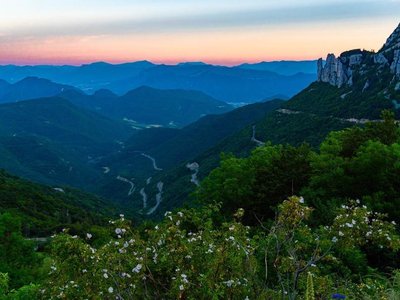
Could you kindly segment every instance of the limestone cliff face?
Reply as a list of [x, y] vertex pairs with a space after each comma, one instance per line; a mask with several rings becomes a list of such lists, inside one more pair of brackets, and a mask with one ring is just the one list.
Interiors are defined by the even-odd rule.
[[399, 25], [394, 32], [390, 35], [385, 44], [380, 51], [381, 54], [388, 58], [388, 64], [389, 62], [391, 72], [397, 76], [399, 79], [400, 77], [400, 23]]
[[323, 64], [323, 60], [319, 58], [318, 65], [318, 81], [328, 83], [334, 86], [341, 87], [345, 85], [350, 86], [353, 84], [353, 76], [354, 72], [364, 72], [372, 64], [378, 65], [381, 68], [389, 68], [396, 80], [400, 79], [400, 24], [390, 36], [382, 48], [378, 53], [366, 51], [362, 51], [359, 49], [345, 52], [336, 58], [334, 54], [328, 54], [325, 64]]
[[392, 49], [399, 49], [400, 47], [400, 23], [399, 25], [389, 37], [384, 45], [380, 51], [380, 52], [384, 51], [385, 52], [389, 51]]
[[353, 67], [361, 64], [362, 60], [362, 54], [356, 54], [348, 56], [341, 56], [336, 58], [334, 54], [328, 54], [324, 67], [322, 59], [319, 59], [318, 64], [318, 81], [329, 83], [335, 86], [340, 87], [346, 84], [348, 85], [352, 85]]

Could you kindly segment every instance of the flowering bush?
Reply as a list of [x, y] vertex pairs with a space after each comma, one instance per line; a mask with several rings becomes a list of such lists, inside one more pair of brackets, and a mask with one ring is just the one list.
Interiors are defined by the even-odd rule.
[[256, 286], [255, 274], [256, 264], [254, 253], [256, 245], [255, 240], [249, 239], [249, 229], [236, 221], [222, 224], [220, 228], [216, 230], [211, 219], [212, 209], [207, 207], [199, 212], [193, 210], [185, 210], [174, 214], [167, 212], [164, 221], [150, 230], [142, 232], [132, 229], [129, 223], [123, 218], [111, 223], [116, 237], [100, 248], [95, 248], [90, 245], [91, 234], [81, 238], [64, 233], [56, 236], [52, 244], [55, 259], [51, 274], [51, 279], [43, 291], [45, 297], [73, 299], [79, 298], [126, 299], [142, 299], [165, 298], [176, 299], [193, 298], [210, 299], [216, 297], [245, 299], [247, 297], [255, 298]]
[[244, 212], [239, 210], [232, 221], [219, 224], [212, 219], [219, 208], [211, 206], [198, 209], [188, 209], [173, 213], [167, 212], [163, 221], [150, 229], [141, 230], [134, 228], [123, 218], [109, 222], [114, 238], [100, 247], [91, 246], [92, 232], [83, 237], [72, 236], [65, 232], [54, 237], [52, 251], [54, 262], [48, 283], [41, 289], [45, 299], [148, 299], [246, 299], [285, 298], [292, 299], [310, 292], [310, 277], [313, 282], [312, 294], [325, 298], [334, 292], [332, 268], [342, 263], [335, 255], [337, 250], [346, 247], [357, 249], [367, 242], [395, 250], [399, 248], [399, 238], [395, 232], [395, 225], [383, 220], [383, 215], [373, 213], [355, 201], [339, 209], [338, 214], [332, 225], [313, 229], [306, 223], [313, 210], [305, 204], [303, 198], [291, 197], [279, 206], [279, 212], [273, 225], [254, 231], [240, 222]]
[[360, 201], [350, 201], [348, 205], [343, 205], [337, 212], [337, 216], [331, 226], [322, 226], [318, 228], [312, 228], [306, 224], [312, 213], [312, 209], [306, 206], [302, 197], [291, 197], [279, 206], [279, 213], [273, 225], [269, 230], [266, 237], [267, 247], [265, 258], [273, 268], [270, 272], [278, 278], [271, 277], [271, 290], [276, 285], [279, 289], [282, 298], [295, 299], [299, 293], [304, 293], [307, 284], [306, 271], [310, 271], [315, 277], [314, 281], [321, 284], [315, 284], [315, 292], [325, 299], [332, 288], [334, 276], [334, 269], [342, 268], [346, 264], [336, 255], [346, 248], [355, 251], [359, 251], [361, 247], [368, 243], [376, 245], [381, 248], [390, 249], [397, 251], [400, 247], [400, 240], [396, 232], [395, 223], [384, 221], [385, 215], [370, 212], [366, 206], [361, 206]]

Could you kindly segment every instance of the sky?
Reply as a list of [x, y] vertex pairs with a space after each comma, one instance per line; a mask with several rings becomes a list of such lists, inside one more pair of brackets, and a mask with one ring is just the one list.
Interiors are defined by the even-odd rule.
[[327, 53], [339, 54], [344, 51], [357, 48], [379, 50], [387, 38], [400, 22], [400, 0], [200, 0], [0, 0], [0, 64], [70, 64], [77, 65], [97, 61], [106, 61], [112, 63], [142, 60], [149, 60], [156, 63], [175, 63], [185, 61], [202, 61], [215, 64], [232, 65], [247, 62], [282, 60], [306, 60], [325, 57]]

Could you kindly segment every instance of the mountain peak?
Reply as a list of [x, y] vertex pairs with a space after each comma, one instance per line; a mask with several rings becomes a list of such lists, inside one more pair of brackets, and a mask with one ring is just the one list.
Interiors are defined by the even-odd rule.
[[94, 94], [93, 93], [94, 97], [101, 98], [114, 98], [118, 96], [111, 91], [107, 89], [99, 89], [101, 90], [97, 90]]
[[400, 48], [400, 24], [399, 24], [392, 34], [389, 37], [381, 50], [382, 51], [388, 51], [394, 49]]
[[[400, 79], [400, 23], [398, 26], [389, 37], [381, 50], [377, 53], [367, 51], [359, 49], [355, 49], [343, 52], [337, 59], [334, 54], [329, 54], [324, 65], [322, 59], [319, 59], [318, 64], [318, 81], [329, 83], [334, 86], [340, 87], [344, 85], [351, 86], [353, 85], [353, 76], [354, 72], [366, 73], [368, 68], [370, 69], [378, 64], [381, 69], [380, 72], [382, 72], [382, 68], [389, 68], [390, 72], [396, 76], [395, 78]], [[367, 87], [369, 84], [367, 79], [365, 86]]]

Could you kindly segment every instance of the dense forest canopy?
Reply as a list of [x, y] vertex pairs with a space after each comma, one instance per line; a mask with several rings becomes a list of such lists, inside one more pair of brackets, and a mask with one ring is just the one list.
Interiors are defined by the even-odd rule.
[[361, 299], [396, 299], [400, 296], [399, 283], [399, 260], [400, 238], [398, 232], [400, 193], [400, 130], [391, 111], [383, 111], [381, 122], [372, 122], [363, 127], [355, 127], [331, 133], [323, 142], [317, 151], [305, 144], [298, 146], [266, 144], [255, 149], [249, 157], [239, 158], [224, 154], [220, 165], [201, 184], [195, 193], [194, 207], [166, 213], [161, 222], [134, 224], [123, 216], [102, 226], [95, 224], [85, 227], [86, 231], [65, 229], [35, 248], [39, 241], [24, 238], [20, 219], [11, 211], [3, 211], [0, 218], [1, 243], [1, 265], [0, 292], [4, 299], [116, 299], [151, 299], [156, 298], [179, 299], [327, 299], [333, 295]]

